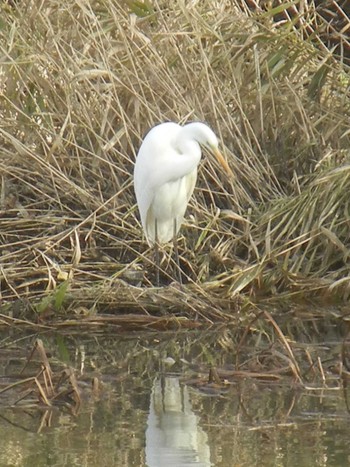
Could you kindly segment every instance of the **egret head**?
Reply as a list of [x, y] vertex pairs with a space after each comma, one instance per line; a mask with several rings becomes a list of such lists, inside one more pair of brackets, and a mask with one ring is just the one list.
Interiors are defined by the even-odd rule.
[[215, 134], [206, 124], [199, 122], [194, 122], [186, 125], [182, 128], [188, 137], [192, 138], [200, 144], [206, 147], [213, 153], [220, 164], [224, 169], [228, 175], [233, 177], [233, 173], [227, 163], [225, 159], [221, 153], [218, 148], [219, 144], [218, 139]]

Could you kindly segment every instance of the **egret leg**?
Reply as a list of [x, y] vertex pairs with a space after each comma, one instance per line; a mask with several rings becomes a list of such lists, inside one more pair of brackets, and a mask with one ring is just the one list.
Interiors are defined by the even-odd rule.
[[182, 279], [182, 272], [180, 264], [178, 251], [177, 236], [177, 229], [176, 218], [174, 218], [173, 231], [173, 240], [174, 250], [177, 268], [178, 272], [178, 276], [179, 284], [181, 285], [183, 284]]
[[160, 285], [160, 266], [159, 247], [158, 236], [157, 219], [155, 219], [155, 240], [154, 249], [155, 253], [156, 273], [156, 286], [159, 287]]

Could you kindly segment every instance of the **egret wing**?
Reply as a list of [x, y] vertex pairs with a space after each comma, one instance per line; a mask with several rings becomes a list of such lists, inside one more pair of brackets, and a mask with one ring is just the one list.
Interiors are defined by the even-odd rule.
[[142, 225], [144, 230], [146, 230], [146, 225], [147, 213], [151, 205], [154, 196], [154, 192], [151, 188], [150, 184], [146, 180], [142, 180], [136, 181], [135, 177], [135, 191], [137, 202], [139, 209], [141, 220]]

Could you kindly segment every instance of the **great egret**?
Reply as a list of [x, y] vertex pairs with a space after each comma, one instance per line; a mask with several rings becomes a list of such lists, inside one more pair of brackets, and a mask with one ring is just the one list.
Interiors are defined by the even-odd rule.
[[[232, 175], [230, 168], [218, 149], [218, 139], [212, 130], [206, 125], [200, 122], [189, 123], [183, 126], [172, 122], [166, 122], [153, 127], [148, 133], [144, 139], [138, 153], [134, 169], [134, 187], [142, 224], [149, 246], [166, 243], [173, 239], [177, 263], [178, 259], [176, 240], [176, 236], [181, 226], [189, 200], [193, 192], [197, 177], [197, 167], [201, 158], [201, 145], [208, 147], [228, 174]], [[157, 264], [157, 279], [159, 283], [159, 264]]]

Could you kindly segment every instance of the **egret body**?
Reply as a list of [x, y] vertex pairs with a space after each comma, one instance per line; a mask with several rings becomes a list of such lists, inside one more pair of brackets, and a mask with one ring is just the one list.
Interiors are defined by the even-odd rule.
[[194, 189], [197, 177], [197, 168], [201, 158], [201, 145], [208, 147], [228, 173], [233, 174], [218, 149], [218, 139], [212, 130], [205, 124], [198, 122], [189, 123], [183, 126], [172, 122], [166, 122], [153, 127], [145, 137], [137, 155], [134, 171], [134, 187], [142, 225], [149, 245], [156, 243], [163, 244], [175, 238], [182, 224], [186, 209]]

